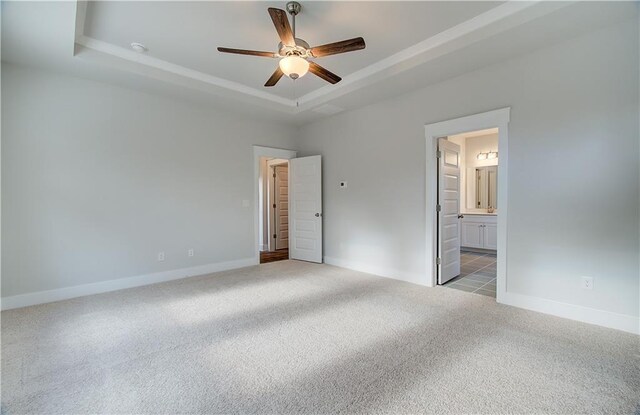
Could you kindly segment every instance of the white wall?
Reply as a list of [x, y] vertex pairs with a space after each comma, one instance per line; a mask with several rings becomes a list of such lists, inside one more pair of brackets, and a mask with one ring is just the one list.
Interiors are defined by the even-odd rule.
[[[510, 106], [509, 146], [507, 291], [635, 317], [639, 309], [639, 178], [638, 21], [636, 15], [620, 25], [582, 36], [409, 94], [325, 119], [302, 128], [301, 155], [322, 154], [324, 162], [324, 246], [326, 258], [334, 263], [367, 270], [418, 283], [425, 283], [425, 124]], [[590, 291], [580, 289], [580, 276], [594, 276], [594, 289]], [[339, 180], [349, 180], [349, 189], [338, 189]]]
[[[2, 293], [3, 297], [195, 266], [254, 258], [254, 187], [253, 144], [287, 148], [293, 148], [295, 129], [273, 123], [257, 122], [242, 116], [219, 112], [181, 102], [101, 83], [2, 64]], [[158, 251], [165, 251], [166, 261], [157, 262]], [[196, 256], [189, 258], [186, 251], [192, 247]], [[249, 207], [243, 207], [242, 200], [249, 200]]]

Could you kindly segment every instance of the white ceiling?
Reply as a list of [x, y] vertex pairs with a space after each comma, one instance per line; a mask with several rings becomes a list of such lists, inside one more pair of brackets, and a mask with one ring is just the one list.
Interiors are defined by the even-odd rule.
[[[277, 87], [269, 89], [262, 86], [277, 64], [274, 59], [221, 54], [216, 51], [217, 46], [275, 51], [278, 40], [266, 7], [284, 8], [284, 2], [170, 2], [158, 1], [130, 2], [3, 2], [2, 6], [2, 60], [71, 74], [170, 96], [233, 111], [239, 111], [259, 117], [300, 124], [346, 109], [358, 107], [499, 62], [633, 15], [637, 6], [633, 3], [477, 2], [302, 2], [303, 11], [297, 20], [297, 35], [315, 45], [363, 35], [367, 43], [365, 50], [319, 59], [319, 63], [343, 77], [343, 81], [335, 85], [328, 84], [310, 74], [297, 81], [283, 79]], [[143, 55], [134, 52], [127, 46], [132, 42], [143, 42], [150, 50]]]

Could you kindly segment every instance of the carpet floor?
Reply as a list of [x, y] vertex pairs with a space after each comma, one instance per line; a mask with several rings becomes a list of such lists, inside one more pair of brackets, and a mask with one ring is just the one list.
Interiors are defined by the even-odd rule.
[[640, 344], [638, 336], [496, 304], [493, 298], [440, 287], [427, 288], [331, 266], [283, 261], [243, 269], [2, 312], [1, 317], [2, 412], [8, 414], [31, 413], [405, 413], [591, 413], [634, 414], [640, 400]]

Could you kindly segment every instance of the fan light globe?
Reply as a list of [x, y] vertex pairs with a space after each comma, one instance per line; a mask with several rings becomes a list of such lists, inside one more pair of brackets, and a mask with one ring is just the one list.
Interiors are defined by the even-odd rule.
[[294, 80], [303, 76], [308, 72], [309, 66], [309, 62], [305, 59], [298, 56], [287, 56], [280, 60], [279, 66], [283, 73], [289, 77]]

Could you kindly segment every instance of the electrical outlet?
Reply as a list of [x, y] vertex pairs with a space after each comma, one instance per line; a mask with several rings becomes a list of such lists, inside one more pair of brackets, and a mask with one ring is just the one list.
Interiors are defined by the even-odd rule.
[[347, 181], [341, 181], [340, 184], [340, 188], [347, 188]]
[[194, 249], [189, 249], [188, 251], [188, 255], [189, 257], [193, 257], [194, 255]]
[[158, 261], [164, 261], [165, 259], [165, 253], [163, 252], [159, 252], [157, 257], [158, 259]]
[[588, 290], [592, 290], [593, 288], [593, 279], [592, 277], [582, 276], [581, 279], [581, 284], [582, 288]]

